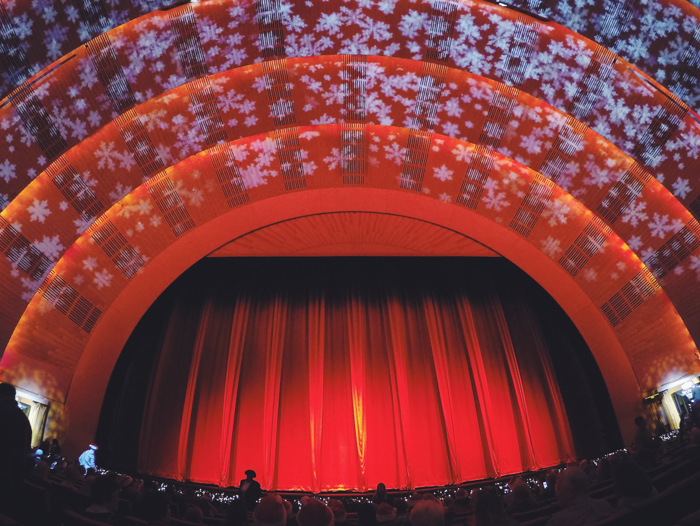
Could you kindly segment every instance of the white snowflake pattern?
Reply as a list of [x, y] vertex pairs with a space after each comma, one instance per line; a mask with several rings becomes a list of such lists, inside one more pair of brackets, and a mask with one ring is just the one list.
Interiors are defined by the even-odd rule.
[[55, 260], [62, 254], [64, 247], [60, 241], [60, 239], [58, 235], [52, 237], [44, 236], [41, 241], [35, 240], [33, 245], [38, 249], [51, 260]]
[[662, 238], [666, 236], [667, 232], [674, 230], [674, 224], [669, 222], [669, 215], [661, 215], [654, 212], [652, 221], [649, 222], [648, 225], [652, 236]]
[[570, 208], [563, 199], [556, 199], [550, 201], [546, 209], [542, 215], [545, 217], [549, 217], [549, 226], [555, 226], [558, 224], [565, 224], [567, 221]]
[[100, 290], [104, 287], [108, 287], [111, 285], [111, 281], [113, 276], [105, 269], [100, 270], [102, 271], [96, 272], [93, 280], [93, 284], [97, 286]]
[[597, 273], [594, 269], [590, 268], [586, 268], [582, 273], [584, 279], [589, 282], [594, 281], [597, 279]]
[[635, 200], [629, 205], [625, 211], [622, 216], [622, 221], [629, 224], [634, 227], [638, 226], [639, 223], [648, 219], [648, 215], [645, 211], [646, 207], [646, 202], [639, 200]]
[[560, 240], [552, 237], [553, 236], [548, 236], [547, 238], [541, 241], [542, 252], [549, 256], [550, 258], [555, 259], [559, 254], [562, 250]]
[[401, 165], [404, 161], [406, 150], [406, 148], [400, 147], [398, 143], [392, 142], [389, 146], [385, 145], [383, 149], [387, 152], [386, 159], [393, 161], [396, 165]]
[[452, 180], [453, 171], [448, 169], [445, 164], [440, 167], [434, 168], [434, 176], [441, 181]]
[[83, 260], [83, 269], [90, 271], [94, 270], [97, 266], [97, 262], [96, 258], [92, 257], [88, 257]]
[[691, 191], [691, 189], [688, 179], [679, 178], [672, 184], [673, 192], [674, 196], [684, 199]]
[[122, 156], [119, 152], [115, 150], [115, 145], [113, 142], [105, 143], [104, 141], [100, 143], [99, 148], [95, 150], [94, 154], [98, 161], [98, 168], [102, 169], [106, 168], [110, 170], [115, 170], [116, 166], [115, 161], [120, 161]]
[[641, 236], [633, 235], [635, 236], [631, 236], [627, 243], [630, 248], [634, 251], [637, 252], [641, 249], [642, 245], [642, 241], [640, 237]]
[[0, 176], [7, 184], [12, 179], [16, 177], [15, 171], [16, 165], [12, 164], [7, 159], [2, 163], [0, 163]]
[[50, 209], [49, 209], [47, 200], [39, 201], [38, 199], [34, 199], [33, 203], [27, 210], [30, 214], [31, 221], [37, 221], [43, 224], [46, 219], [51, 213]]
[[700, 282], [700, 255], [696, 256], [691, 256], [689, 268], [694, 271], [695, 271], [697, 275], [697, 278]]
[[488, 179], [484, 185], [484, 187], [487, 191], [487, 195], [482, 198], [482, 201], [485, 205], [487, 209], [492, 209], [499, 211], [510, 204], [505, 198], [505, 192], [498, 192], [498, 182], [492, 179]]

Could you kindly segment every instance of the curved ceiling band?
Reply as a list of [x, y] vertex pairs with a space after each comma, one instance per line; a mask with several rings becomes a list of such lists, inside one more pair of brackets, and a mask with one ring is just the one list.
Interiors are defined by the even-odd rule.
[[[345, 120], [350, 104], [363, 105], [366, 123], [403, 121], [409, 125], [422, 124], [439, 132], [491, 147], [549, 176], [599, 216], [645, 260], [665, 250], [669, 242], [680, 238], [686, 251], [671, 273], [664, 272], [663, 284], [693, 333], [698, 316], [690, 293], [698, 284], [689, 265], [700, 250], [697, 222], [667, 190], [629, 158], [598, 135], [549, 106], [521, 92], [514, 91], [500, 83], [452, 69], [445, 69], [441, 78], [447, 103], [430, 114], [431, 105], [425, 103], [429, 95], [423, 62], [371, 57], [351, 67], [369, 77], [362, 83], [363, 95], [361, 101], [343, 95], [342, 77], [349, 73], [346, 57], [314, 57], [287, 61], [285, 73], [290, 107], [306, 109], [292, 115], [297, 125]], [[123, 124], [116, 120], [67, 153], [48, 170], [40, 175], [2, 212], [2, 218], [56, 261], [93, 219], [85, 214], [97, 202], [105, 209], [143, 180], [145, 174], [129, 151]], [[215, 130], [232, 138], [251, 129], [257, 132], [274, 131], [276, 122], [267, 113], [278, 103], [271, 101], [267, 90], [258, 86], [265, 73], [263, 64], [228, 71], [209, 78], [211, 91], [224, 91], [231, 102], [218, 116], [222, 125]], [[176, 145], [179, 157], [198, 150], [202, 141], [190, 139], [199, 127], [196, 113], [191, 111], [191, 92], [182, 86], [137, 107], [132, 113], [139, 116], [145, 127], [139, 140], [158, 145], [161, 152], [166, 145]], [[5, 294], [10, 299], [2, 307], [5, 320], [18, 319], [41, 280], [31, 280], [14, 265], [5, 261]], [[546, 211], [552, 224], [567, 222], [567, 206], [554, 204]], [[510, 105], [510, 113], [506, 125], [499, 129], [491, 114]], [[264, 165], [243, 176], [247, 187], [256, 186]], [[399, 157], [407, 144], [395, 143], [385, 154]], [[79, 194], [79, 199], [68, 200], [66, 193]], [[487, 132], [494, 123], [501, 134]], [[163, 165], [179, 160], [170, 155]], [[646, 223], [652, 213], [660, 220]], [[8, 339], [14, 322], [4, 330]], [[650, 267], [659, 276], [659, 265]], [[630, 178], [624, 185], [619, 181], [623, 177]], [[344, 145], [338, 142], [336, 156]], [[455, 89], [464, 85], [464, 93]], [[248, 121], [248, 127], [236, 125]], [[90, 174], [99, 174], [99, 182]], [[634, 203], [623, 201], [634, 197]]]
[[[10, 201], [33, 176], [39, 173], [60, 154], [136, 104], [178, 86], [238, 66], [299, 55], [370, 54], [417, 59], [470, 71], [511, 85], [546, 102], [585, 123], [639, 161], [687, 204], [694, 202], [700, 191], [690, 175], [700, 170], [700, 125], [684, 104], [652, 85], [651, 80], [603, 47], [555, 24], [545, 24], [500, 6], [479, 2], [467, 5], [444, 3], [451, 15], [430, 4], [399, 3], [378, 21], [362, 10], [340, 9], [335, 19], [331, 14], [321, 16], [304, 5], [287, 3], [279, 16], [265, 12], [262, 3], [229, 4], [219, 2], [193, 4], [153, 13], [114, 29], [57, 62], [57, 68], [16, 93], [0, 112], [11, 155], [5, 162], [0, 189], [0, 200]], [[39, 120], [41, 129], [27, 132]], [[342, 17], [351, 17], [340, 25]]]
[[[302, 209], [314, 199], [304, 197], [306, 191], [338, 188], [344, 191], [365, 192], [382, 189], [396, 203], [417, 195], [435, 199], [457, 216], [466, 210], [489, 221], [490, 227], [472, 232], [467, 224], [457, 228], [527, 268], [535, 259], [557, 264], [568, 279], [538, 279], [565, 307], [574, 320], [585, 310], [599, 323], [610, 323], [643, 391], [674, 377], [688, 375], [697, 369], [696, 348], [680, 317], [649, 271], [623, 241], [574, 198], [542, 176], [499, 154], [493, 154], [483, 206], [474, 211], [450, 202], [463, 198], [462, 189], [473, 159], [479, 155], [478, 147], [436, 134], [429, 138], [424, 149], [398, 159], [368, 152], [365, 173], [347, 174], [332, 150], [348, 129], [338, 124], [298, 128], [291, 152], [274, 148], [275, 141], [268, 134], [235, 141], [230, 147], [191, 156], [131, 192], [86, 231], [58, 262], [23, 316], [6, 351], [8, 364], [34, 370], [41, 366], [58, 384], [65, 383], [83, 360], [82, 350], [93, 341], [89, 335], [100, 317], [110, 315], [111, 305], [126, 289], [141, 281], [140, 276], [159, 271], [149, 263], [180, 239], [204, 239], [216, 218], [284, 194], [296, 195]], [[399, 142], [408, 142], [413, 132], [407, 129], [367, 125], [362, 133], [369, 151], [385, 152]], [[245, 189], [242, 177], [264, 158], [268, 170], [260, 185]], [[583, 272], [573, 278], [565, 271], [570, 265], [567, 246], [588, 255]], [[566, 226], [541, 215], [551, 201], [571, 208]], [[168, 262], [178, 273], [219, 245], [207, 245], [205, 252], [191, 250], [185, 260]], [[143, 312], [156, 297], [137, 287], [141, 298], [139, 305], [131, 305], [132, 312]], [[571, 281], [588, 297], [586, 304], [571, 305]], [[609, 350], [594, 345], [597, 358], [604, 362]], [[614, 368], [606, 370], [608, 385], [615, 385]], [[615, 300], [616, 295], [628, 304], [624, 316]], [[426, 158], [424, 164], [406, 163], [413, 155]], [[231, 234], [214, 231], [220, 245]], [[423, 189], [418, 193], [411, 187], [419, 180]], [[121, 325], [124, 340], [129, 328]], [[470, 152], [470, 162], [461, 154]], [[511, 243], [514, 236], [523, 242]], [[620, 320], [609, 317], [616, 312]]]
[[[600, 2], [591, 4], [565, 0], [552, 1], [508, 0], [507, 4], [539, 17], [545, 17], [602, 45], [631, 62], [656, 80], [669, 86], [675, 94], [697, 110], [700, 106], [700, 67], [695, 59], [700, 52], [700, 2], [680, 0], [651, 1], [642, 3], [623, 1], [612, 4]], [[58, 2], [18, 0], [6, 6], [0, 1], [0, 6], [7, 56], [2, 57], [4, 75], [0, 82], [0, 97], [38, 71], [85, 42], [118, 26], [132, 21], [154, 9], [166, 7], [170, 2], [138, 1], [96, 1], [66, 6]], [[356, 6], [361, 16], [383, 20], [396, 9], [396, 0], [375, 5]], [[312, 11], [314, 21], [332, 16], [331, 6], [306, 3], [302, 11]], [[290, 17], [300, 12], [296, 5], [279, 1], [269, 3], [274, 7], [285, 7]], [[345, 23], [356, 21], [359, 17], [350, 13], [338, 12], [338, 22]], [[453, 2], [436, 2], [445, 12]], [[217, 2], [225, 7], [244, 4]]]

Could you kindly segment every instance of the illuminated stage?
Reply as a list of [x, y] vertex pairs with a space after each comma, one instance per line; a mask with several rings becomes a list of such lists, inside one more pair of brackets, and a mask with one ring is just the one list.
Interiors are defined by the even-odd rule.
[[[113, 468], [224, 486], [236, 485], [245, 469], [254, 468], [264, 488], [307, 491], [366, 490], [383, 481], [390, 488], [436, 486], [494, 477], [560, 464], [579, 455], [597, 456], [621, 445], [608, 395], [591, 396], [590, 386], [603, 382], [581, 337], [551, 299], [530, 278], [501, 258], [481, 258], [208, 258], [179, 278], [151, 308], [136, 329], [115, 369], [105, 401], [98, 436]], [[580, 406], [602, 406], [600, 413], [577, 414]], [[575, 451], [565, 405], [573, 421], [574, 438], [583, 451]], [[610, 442], [594, 438], [606, 426]]]

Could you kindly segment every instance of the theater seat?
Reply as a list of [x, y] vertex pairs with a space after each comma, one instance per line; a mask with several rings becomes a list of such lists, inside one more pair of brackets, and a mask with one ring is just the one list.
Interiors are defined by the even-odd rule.
[[99, 521], [93, 520], [83, 516], [71, 510], [65, 510], [62, 515], [63, 523], [64, 526], [111, 526], [106, 523]]

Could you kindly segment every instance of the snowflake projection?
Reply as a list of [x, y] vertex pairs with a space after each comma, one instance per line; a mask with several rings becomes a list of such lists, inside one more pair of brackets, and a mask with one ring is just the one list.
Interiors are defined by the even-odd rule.
[[33, 244], [38, 249], [46, 255], [50, 259], [55, 261], [60, 257], [65, 247], [61, 243], [58, 235], [52, 237], [44, 236], [41, 241], [35, 240]]
[[457, 161], [464, 162], [469, 162], [473, 149], [470, 145], [458, 144], [456, 148], [451, 151], [455, 157]]
[[94, 285], [101, 289], [105, 287], [109, 287], [111, 285], [111, 281], [113, 276], [105, 269], [103, 269], [98, 272], [96, 272], [92, 281]]
[[661, 215], [654, 212], [652, 220], [648, 224], [649, 230], [650, 228], [651, 235], [655, 237], [664, 238], [669, 231], [673, 231], [675, 228], [674, 224], [671, 223], [668, 215]]
[[648, 219], [648, 215], [646, 212], [646, 202], [636, 198], [626, 209], [622, 216], [622, 221], [629, 224], [634, 227], [638, 226], [639, 223]]
[[453, 171], [449, 169], [443, 164], [442, 166], [434, 168], [434, 176], [441, 181], [445, 181], [452, 180]]
[[561, 252], [562, 252], [560, 240], [552, 237], [553, 236], [549, 236], [545, 239], [540, 241], [540, 245], [543, 252], [552, 259], [556, 259]]
[[0, 163], [0, 176], [7, 184], [12, 179], [16, 177], [15, 171], [16, 165], [11, 163], [7, 159], [2, 163]]
[[698, 281], [700, 281], [700, 255], [696, 256], [691, 256], [689, 268], [695, 272], [697, 276]]
[[452, 196], [447, 193], [444, 193], [444, 192], [439, 195], [439, 199], [444, 202], [452, 202]]
[[93, 257], [88, 257], [83, 260], [83, 266], [82, 264], [83, 269], [90, 271], [94, 270], [97, 266], [97, 260]]
[[628, 246], [635, 252], [639, 252], [642, 246], [642, 242], [641, 237], [637, 235], [632, 235], [627, 242]]
[[117, 183], [114, 188], [109, 194], [109, 196], [114, 202], [118, 202], [120, 200], [129, 193], [132, 189], [132, 187], [125, 185], [121, 183]]
[[30, 214], [31, 221], [37, 221], [43, 224], [46, 219], [51, 213], [48, 205], [48, 201], [45, 200], [41, 201], [34, 199], [33, 203], [27, 210]]
[[570, 212], [570, 207], [564, 199], [551, 199], [541, 217], [549, 218], [549, 225], [554, 226], [566, 223]]
[[596, 281], [598, 276], [596, 270], [592, 268], [587, 268], [583, 270], [582, 275], [585, 280], [589, 282]]
[[101, 141], [99, 148], [95, 150], [94, 154], [98, 161], [98, 168], [103, 169], [107, 168], [113, 172], [117, 166], [116, 162], [120, 160], [122, 157], [119, 152], [115, 150], [115, 144], [112, 142], [106, 143]]
[[682, 199], [685, 199], [687, 195], [691, 192], [691, 187], [688, 180], [683, 178], [678, 178], [672, 185], [674, 195]]
[[395, 164], [400, 166], [404, 161], [405, 158], [406, 148], [400, 147], [397, 142], [393, 142], [389, 145], [385, 145], [384, 149], [386, 152], [386, 158], [394, 162]]
[[[118, 213], [123, 216], [128, 218], [134, 215], [144, 216], [144, 215], [148, 216], [152, 212], [153, 208], [151, 200], [145, 199], [141, 199], [135, 202], [121, 206]], [[172, 189], [170, 192], [173, 193]]]
[[506, 197], [506, 193], [503, 191], [498, 191], [499, 183], [493, 179], [489, 179], [484, 186], [486, 190], [486, 195], [481, 199], [487, 209], [492, 209], [499, 211], [506, 207], [510, 204]]

